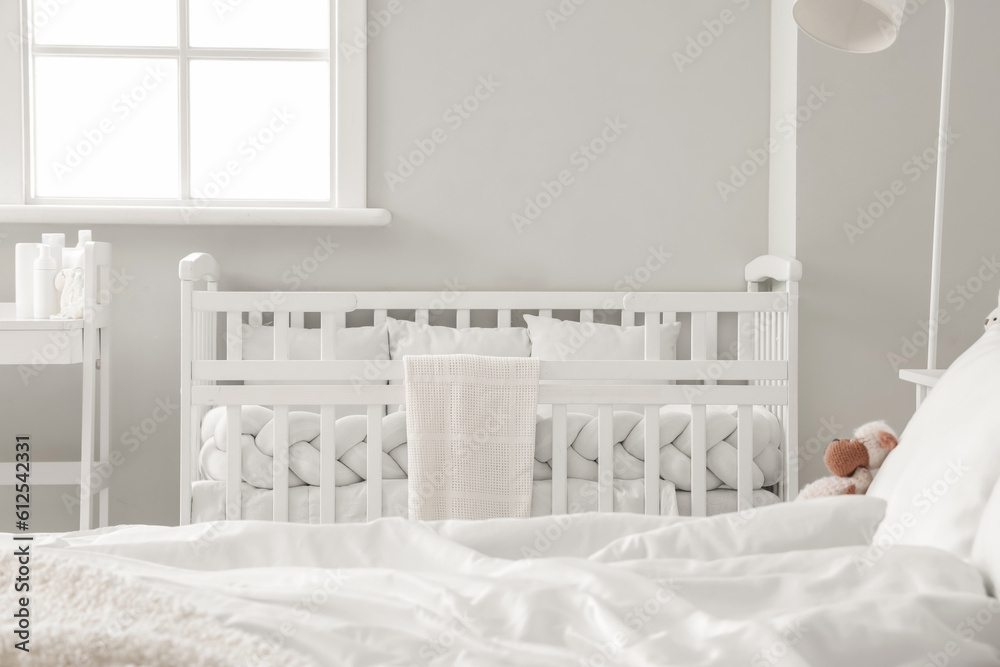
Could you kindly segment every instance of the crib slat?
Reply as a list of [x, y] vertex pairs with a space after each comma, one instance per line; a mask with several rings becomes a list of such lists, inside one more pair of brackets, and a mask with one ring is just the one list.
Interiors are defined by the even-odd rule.
[[713, 312], [705, 313], [706, 319], [706, 328], [705, 332], [706, 348], [706, 359], [711, 360], [718, 360], [718, 313]]
[[753, 347], [753, 360], [764, 360], [762, 353], [761, 340], [762, 342], [762, 327], [764, 315], [763, 313], [753, 312], [753, 335], [752, 339]]
[[644, 472], [645, 514], [659, 516], [661, 512], [660, 503], [660, 434], [659, 409], [655, 406], [646, 406], [644, 424]]
[[788, 359], [787, 353], [786, 332], [787, 321], [786, 316], [783, 314], [778, 317], [777, 328], [777, 352], [776, 359], [787, 361]]
[[706, 335], [707, 321], [706, 314], [701, 312], [696, 312], [691, 314], [691, 356], [692, 360], [703, 360], [707, 359], [707, 346]]
[[336, 407], [331, 405], [325, 405], [320, 408], [321, 429], [320, 442], [320, 522], [326, 524], [336, 523], [336, 436], [335, 432], [336, 416]]
[[321, 360], [329, 361], [336, 360], [336, 336], [337, 328], [334, 313], [326, 312], [321, 314], [321, 331], [320, 335], [321, 341], [321, 348], [320, 352]]
[[751, 509], [753, 505], [753, 478], [752, 474], [753, 458], [753, 406], [741, 404], [738, 408], [738, 462], [737, 479], [738, 509], [742, 511]]
[[672, 324], [677, 322], [677, 314], [674, 312], [662, 312], [662, 324]]
[[551, 319], [553, 315], [553, 313], [552, 309], [542, 309], [540, 310], [539, 311], [539, 317], [545, 318], [549, 318]]
[[248, 312], [248, 322], [250, 327], [257, 328], [263, 326], [263, 313], [258, 310]]
[[382, 517], [382, 426], [383, 406], [377, 405], [369, 405], [367, 416], [367, 513], [369, 522]]
[[553, 441], [552, 476], [552, 497], [553, 514], [566, 514], [568, 501], [567, 482], [567, 451], [568, 447], [567, 420], [567, 405], [552, 405], [552, 437]]
[[705, 405], [692, 405], [691, 410], [692, 417], [691, 428], [691, 467], [692, 471], [691, 486], [691, 515], [695, 517], [702, 517], [707, 515], [707, 483], [706, 479], [707, 435], [707, 411]]
[[227, 464], [226, 487], [226, 520], [239, 520], [241, 516], [241, 467], [242, 463], [241, 454], [241, 420], [242, 410], [240, 405], [229, 405], [227, 409]]
[[661, 360], [661, 352], [660, 313], [656, 312], [646, 312], [644, 328], [645, 330], [645, 360]]
[[[320, 523], [336, 523], [336, 437], [335, 433], [336, 417], [336, 407], [331, 405], [322, 405], [320, 411]], [[336, 335], [340, 313], [323, 312], [321, 316], [321, 359], [327, 361], [336, 359]]]
[[768, 313], [769, 318], [768, 333], [768, 340], [770, 348], [770, 353], [769, 360], [777, 360], [777, 313]]
[[242, 313], [238, 312], [229, 312], [227, 315], [226, 336], [227, 348], [227, 360], [232, 361], [237, 361], [242, 360], [243, 339], [242, 336]]
[[377, 325], [386, 323], [387, 319], [387, 310], [383, 309], [375, 309], [374, 312], [374, 324]]
[[737, 355], [739, 360], [754, 360], [754, 334], [756, 313], [740, 312], [738, 315], [738, 348]]
[[289, 314], [286, 312], [274, 312], [274, 360], [279, 361], [288, 360], [289, 348]]
[[471, 327], [471, 311], [467, 309], [459, 309], [456, 314], [456, 328], [462, 329]]
[[584, 309], [580, 311], [580, 323], [593, 323], [594, 319], [594, 309]]
[[415, 312], [415, 322], [418, 324], [422, 324], [426, 325], [429, 324], [429, 313], [428, 309], [417, 309]]
[[[768, 360], [777, 360], [777, 321], [778, 323], [777, 313], [768, 312], [767, 336], [768, 352]], [[764, 384], [773, 386], [777, 383], [773, 381], [765, 381]], [[775, 405], [767, 406], [772, 412], [775, 410]]]
[[293, 328], [298, 328], [300, 329], [305, 328], [305, 312], [295, 312], [290, 314], [290, 326]]
[[627, 311], [623, 310], [621, 313], [621, 322], [622, 326], [635, 326], [635, 311]]
[[278, 522], [287, 522], [289, 517], [289, 410], [288, 406], [274, 406], [274, 438], [273, 467], [273, 521]]
[[498, 315], [498, 321], [497, 328], [510, 328], [512, 323], [512, 314], [510, 309], [501, 309], [497, 311]]
[[599, 405], [598, 410], [598, 479], [599, 489], [598, 512], [613, 512], [614, 489], [613, 462], [613, 405]]

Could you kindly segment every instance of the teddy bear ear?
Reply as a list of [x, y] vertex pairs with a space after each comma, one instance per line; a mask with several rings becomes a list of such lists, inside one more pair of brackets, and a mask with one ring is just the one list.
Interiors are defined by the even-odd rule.
[[862, 441], [841, 439], [833, 442], [829, 445], [824, 456], [824, 461], [830, 471], [834, 474], [841, 477], [847, 477], [853, 474], [859, 467], [868, 466], [870, 461], [867, 449]]
[[880, 431], [878, 434], [878, 438], [881, 448], [891, 450], [895, 448], [898, 444], [897, 438], [892, 434], [885, 431]]

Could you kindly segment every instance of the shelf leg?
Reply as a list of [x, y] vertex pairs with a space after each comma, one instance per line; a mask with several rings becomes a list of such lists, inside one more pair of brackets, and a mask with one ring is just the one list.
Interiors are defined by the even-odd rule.
[[95, 417], [97, 413], [96, 406], [96, 333], [94, 329], [84, 330], [82, 409], [80, 508], [80, 531], [90, 530], [91, 524], [91, 476], [93, 472]]
[[[101, 358], [99, 378], [100, 394], [100, 410], [98, 427], [100, 460], [104, 465], [102, 469], [111, 470], [110, 461], [110, 406], [111, 402], [110, 391], [110, 332], [106, 328], [99, 331], [101, 351], [100, 358]], [[99, 512], [98, 527], [105, 527], [109, 525], [109, 483], [103, 486], [99, 494]]]

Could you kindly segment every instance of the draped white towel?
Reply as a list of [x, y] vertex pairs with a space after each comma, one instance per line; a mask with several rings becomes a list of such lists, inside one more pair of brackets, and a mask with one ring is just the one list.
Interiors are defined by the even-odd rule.
[[530, 514], [539, 372], [538, 359], [455, 355], [417, 355], [404, 357], [408, 452], [409, 515], [411, 519], [432, 520], [452, 519], [527, 518]]

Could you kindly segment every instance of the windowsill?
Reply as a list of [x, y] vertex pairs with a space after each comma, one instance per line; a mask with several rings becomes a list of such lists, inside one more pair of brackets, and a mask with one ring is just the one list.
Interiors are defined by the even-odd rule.
[[227, 207], [212, 206], [199, 208], [167, 206], [92, 206], [70, 205], [0, 205], [0, 223], [42, 223], [94, 225], [105, 224], [219, 226], [316, 226], [379, 227], [389, 225], [391, 214], [387, 209], [371, 208], [359, 208]]

